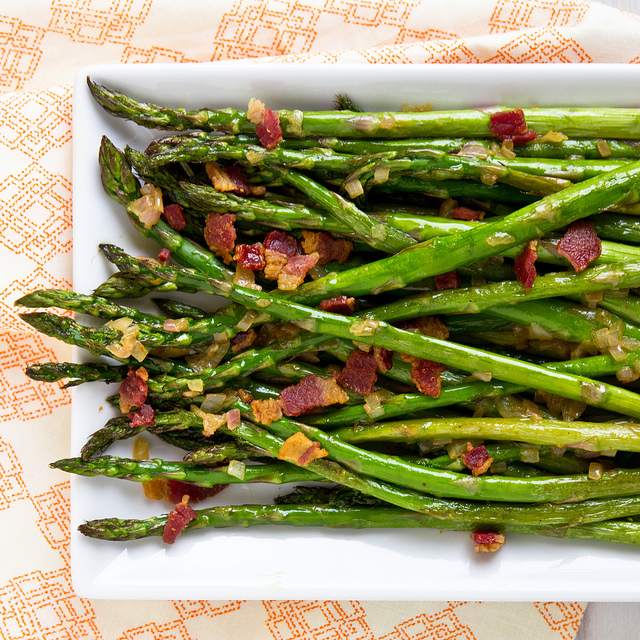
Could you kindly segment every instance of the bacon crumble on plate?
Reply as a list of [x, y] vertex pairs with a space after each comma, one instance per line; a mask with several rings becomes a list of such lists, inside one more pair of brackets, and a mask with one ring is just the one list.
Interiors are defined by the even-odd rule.
[[329, 453], [322, 448], [319, 442], [310, 440], [302, 432], [297, 432], [285, 440], [278, 453], [278, 459], [292, 462], [299, 466], [307, 467], [314, 459], [326, 457]]
[[292, 417], [298, 416], [313, 408], [329, 406], [333, 404], [345, 404], [348, 400], [348, 395], [343, 389], [339, 387], [334, 378], [323, 378], [312, 374], [304, 378], [298, 384], [287, 387], [281, 392], [279, 400], [284, 415]]
[[161, 216], [171, 228], [177, 231], [180, 231], [184, 229], [186, 225], [186, 219], [182, 207], [178, 204], [170, 204], [165, 206]]
[[393, 364], [392, 356], [394, 355], [392, 351], [382, 347], [374, 346], [373, 349], [373, 355], [376, 361], [378, 368], [381, 373], [384, 373], [392, 368]]
[[256, 126], [256, 134], [264, 147], [269, 150], [274, 149], [282, 140], [282, 132], [279, 117], [275, 111], [265, 107], [262, 122]]
[[436, 275], [435, 274], [434, 279], [436, 290], [440, 291], [442, 290], [457, 289], [461, 287], [460, 278], [457, 270], [454, 270]]
[[482, 221], [484, 217], [484, 211], [471, 209], [463, 206], [460, 206], [455, 208], [452, 212], [452, 218], [455, 219], [469, 221]]
[[265, 250], [263, 244], [258, 242], [251, 245], [243, 244], [238, 244], [235, 248], [233, 259], [245, 268], [253, 271], [262, 270], [266, 266], [265, 255]]
[[280, 399], [272, 398], [266, 399], [258, 399], [249, 401], [256, 422], [268, 426], [273, 422], [282, 418], [283, 414]]
[[474, 447], [469, 443], [467, 443], [467, 452], [461, 455], [464, 464], [471, 470], [473, 475], [476, 476], [480, 475], [486, 472], [492, 464], [493, 460], [489, 455], [485, 446], [481, 445]]
[[349, 355], [345, 366], [337, 378], [337, 383], [342, 387], [350, 390], [357, 394], [365, 396], [370, 395], [373, 391], [377, 379], [378, 363], [374, 355], [355, 348]]
[[475, 544], [475, 554], [497, 552], [505, 543], [505, 536], [497, 531], [477, 530], [471, 533], [471, 538]]
[[168, 544], [173, 544], [182, 532], [192, 520], [197, 518], [197, 513], [188, 505], [189, 495], [184, 495], [181, 502], [177, 503], [174, 509], [169, 515], [162, 534], [162, 540]]
[[504, 110], [490, 114], [490, 133], [496, 136], [502, 141], [508, 140], [512, 142], [514, 146], [519, 146], [536, 139], [537, 135], [534, 131], [527, 128], [527, 126], [524, 113], [520, 107], [513, 110]]
[[246, 349], [253, 345], [258, 335], [254, 328], [250, 328], [249, 330], [240, 332], [230, 340], [232, 352], [237, 353]]
[[434, 398], [439, 398], [441, 391], [441, 374], [446, 370], [445, 366], [437, 362], [425, 359], [419, 359], [414, 364], [410, 372], [412, 381], [415, 383], [418, 390]]
[[221, 257], [226, 264], [231, 264], [231, 252], [233, 251], [236, 239], [236, 232], [234, 224], [236, 218], [235, 214], [224, 214], [212, 212], [207, 216], [204, 231], [204, 238], [210, 250], [215, 254]]
[[288, 291], [295, 290], [304, 280], [308, 271], [316, 265], [318, 260], [318, 254], [314, 253], [309, 255], [295, 255], [289, 258], [278, 275], [277, 282], [278, 289]]
[[533, 287], [537, 273], [534, 264], [537, 258], [537, 253], [538, 239], [527, 242], [522, 252], [515, 258], [515, 272], [517, 279], [524, 287], [527, 294]]
[[355, 299], [352, 297], [347, 297], [346, 295], [342, 295], [333, 298], [322, 300], [319, 305], [320, 310], [342, 315], [350, 315], [355, 310]]
[[595, 231], [591, 222], [582, 220], [572, 224], [567, 230], [562, 239], [557, 243], [556, 248], [557, 252], [568, 260], [577, 272], [583, 271], [588, 265], [600, 256], [602, 247], [601, 242]]
[[449, 336], [449, 332], [447, 328], [438, 316], [433, 316], [427, 315], [412, 319], [399, 322], [396, 326], [400, 329], [439, 339], [446, 340]]
[[304, 252], [308, 254], [318, 253], [319, 257], [318, 262], [319, 265], [324, 265], [335, 259], [340, 265], [347, 260], [353, 248], [353, 242], [342, 238], [335, 239], [331, 233], [323, 231], [318, 232], [302, 230], [303, 239], [301, 245]]
[[146, 400], [148, 392], [148, 386], [147, 382], [149, 377], [147, 370], [143, 367], [136, 368], [138, 369], [131, 368], [122, 382], [119, 387], [119, 402], [121, 411], [126, 414], [130, 412], [133, 407], [142, 407]]
[[131, 421], [131, 427], [146, 427], [153, 426], [155, 422], [155, 412], [151, 405], [145, 403], [136, 411], [128, 414]]

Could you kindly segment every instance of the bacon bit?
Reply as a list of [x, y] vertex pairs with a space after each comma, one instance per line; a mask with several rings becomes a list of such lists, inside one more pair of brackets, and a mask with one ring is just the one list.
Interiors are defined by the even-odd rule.
[[455, 208], [452, 213], [452, 218], [455, 219], [470, 221], [482, 221], [485, 215], [484, 211], [479, 210], [475, 210], [462, 206]]
[[234, 191], [236, 187], [234, 183], [227, 173], [225, 169], [216, 162], [209, 162], [205, 164], [205, 168], [207, 175], [213, 186], [217, 191], [224, 192]]
[[162, 540], [168, 544], [173, 544], [181, 533], [187, 526], [190, 521], [197, 518], [197, 515], [192, 508], [188, 505], [189, 495], [184, 495], [181, 502], [177, 503], [174, 510], [170, 513], [164, 528], [162, 536]]
[[420, 359], [415, 363], [410, 372], [412, 381], [416, 384], [418, 390], [434, 398], [439, 398], [441, 391], [441, 375], [446, 369], [445, 365], [426, 359]]
[[435, 286], [438, 291], [452, 289], [456, 289], [460, 288], [460, 278], [457, 270], [453, 270], [442, 274], [435, 275], [434, 278]]
[[234, 187], [233, 192], [241, 196], [247, 196], [251, 194], [251, 191], [247, 183], [246, 177], [238, 166], [234, 165], [225, 168], [225, 171], [229, 179]]
[[377, 377], [378, 362], [372, 354], [356, 349], [350, 353], [345, 366], [337, 378], [337, 383], [341, 386], [350, 390], [360, 395], [366, 396], [372, 394]]
[[254, 271], [263, 269], [265, 266], [265, 251], [262, 243], [256, 243], [252, 245], [240, 244], [235, 247], [234, 260], [247, 269]]
[[166, 265], [170, 257], [170, 251], [166, 248], [164, 248], [159, 252], [158, 257], [158, 261], [159, 261], [161, 265]]
[[523, 250], [515, 259], [515, 272], [517, 279], [524, 287], [526, 294], [532, 289], [537, 273], [534, 264], [537, 258], [537, 253], [538, 239], [528, 242]]
[[298, 244], [297, 240], [294, 236], [287, 234], [283, 231], [279, 230], [272, 230], [265, 236], [264, 245], [264, 249], [276, 251], [283, 254], [289, 258], [295, 256], [298, 250]]
[[270, 150], [276, 147], [282, 140], [282, 132], [279, 117], [275, 112], [268, 108], [265, 108], [262, 122], [256, 126], [256, 133], [261, 143], [266, 149]]
[[194, 503], [216, 495], [229, 485], [225, 484], [210, 487], [204, 487], [182, 481], [171, 479], [166, 480], [166, 490], [163, 499], [174, 504], [179, 501], [182, 497], [187, 496], [189, 502]]
[[251, 393], [243, 389], [238, 389], [237, 388], [236, 393], [241, 401], [245, 403], [250, 404], [254, 399]]
[[129, 413], [132, 407], [142, 407], [147, 397], [148, 391], [148, 387], [147, 383], [148, 377], [148, 373], [144, 367], [140, 367], [137, 369], [130, 368], [127, 375], [119, 387], [120, 404], [120, 408], [123, 413]]
[[267, 426], [273, 422], [282, 418], [282, 409], [279, 399], [271, 398], [261, 400], [252, 400], [250, 404], [252, 410], [256, 421]]
[[300, 432], [298, 432], [286, 439], [278, 453], [278, 459], [292, 462], [299, 466], [307, 467], [313, 460], [328, 456], [328, 452], [322, 448], [319, 442], [311, 440]]
[[318, 260], [318, 254], [314, 253], [309, 255], [296, 255], [288, 259], [287, 263], [283, 267], [278, 276], [277, 283], [278, 289], [290, 291], [296, 289], [304, 280], [308, 271], [314, 267]]
[[343, 404], [349, 400], [346, 392], [338, 386], [334, 378], [322, 378], [315, 375], [308, 375], [300, 383], [285, 388], [281, 393], [279, 398], [283, 414], [289, 416], [298, 416], [310, 409], [317, 407], [323, 407], [338, 403]]
[[508, 140], [512, 141], [515, 146], [519, 146], [536, 139], [537, 135], [533, 130], [527, 129], [524, 113], [519, 107], [514, 110], [506, 110], [490, 114], [490, 133], [497, 136], [501, 141]]
[[233, 353], [238, 353], [238, 352], [248, 348], [254, 343], [258, 335], [255, 329], [251, 328], [247, 331], [241, 332], [237, 334], [231, 340], [231, 346]]
[[503, 546], [505, 542], [505, 536], [498, 532], [494, 531], [476, 530], [471, 533], [471, 538], [475, 544], [475, 553], [479, 554], [480, 553], [495, 552]]
[[239, 409], [232, 409], [225, 413], [227, 428], [232, 431], [241, 425], [241, 414]]
[[467, 443], [467, 453], [462, 454], [462, 461], [472, 472], [475, 477], [486, 472], [493, 462], [493, 458], [489, 457], [488, 452], [485, 446], [481, 445], [474, 447], [469, 443]]
[[319, 255], [318, 265], [324, 265], [333, 260], [341, 264], [347, 260], [354, 246], [352, 242], [345, 239], [334, 239], [331, 233], [327, 232], [317, 232], [302, 230], [303, 240], [301, 244], [303, 251], [307, 254], [311, 254], [317, 252]]
[[277, 280], [284, 267], [288, 261], [288, 257], [283, 253], [269, 249], [265, 249], [265, 260], [264, 275], [267, 280]]
[[143, 404], [138, 411], [129, 413], [131, 427], [146, 427], [153, 426], [155, 422], [155, 413], [153, 408], [148, 404]]
[[381, 373], [384, 373], [392, 368], [393, 364], [392, 356], [393, 352], [390, 350], [376, 346], [373, 346], [373, 357], [375, 358], [378, 368]]
[[231, 260], [231, 251], [233, 250], [236, 238], [236, 231], [234, 225], [236, 218], [235, 214], [223, 214], [212, 212], [207, 217], [204, 232], [204, 237], [211, 251], [222, 258], [226, 264], [230, 264]]
[[443, 340], [448, 339], [449, 333], [447, 328], [438, 316], [422, 316], [417, 318], [400, 322], [397, 326], [400, 329]]
[[171, 228], [177, 231], [181, 231], [186, 225], [186, 219], [184, 215], [182, 207], [178, 204], [171, 204], [164, 207], [164, 210], [161, 217], [168, 223]]
[[325, 311], [342, 315], [350, 315], [355, 310], [355, 299], [352, 297], [347, 297], [346, 295], [342, 295], [330, 299], [326, 299], [320, 302], [319, 309]]
[[601, 242], [595, 231], [591, 222], [582, 220], [572, 224], [567, 230], [562, 239], [557, 243], [556, 248], [559, 254], [567, 259], [577, 272], [584, 270], [589, 264], [600, 256], [601, 252]]

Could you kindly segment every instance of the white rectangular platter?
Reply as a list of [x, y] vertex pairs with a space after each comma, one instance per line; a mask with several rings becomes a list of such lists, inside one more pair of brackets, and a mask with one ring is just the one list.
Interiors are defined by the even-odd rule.
[[[157, 538], [128, 543], [104, 542], [85, 538], [75, 530], [85, 520], [106, 517], [141, 518], [168, 512], [171, 506], [146, 499], [139, 484], [108, 479], [72, 477], [71, 562], [74, 588], [79, 595], [96, 598], [149, 599], [350, 599], [383, 600], [637, 600], [640, 596], [640, 549], [601, 543], [511, 535], [499, 553], [475, 556], [469, 534], [431, 530], [378, 530], [354, 531], [313, 528], [272, 527], [197, 531], [184, 536], [170, 547]], [[106, 134], [120, 149], [127, 144], [142, 150], [156, 133], [108, 115], [90, 97], [85, 77], [150, 102], [175, 106], [245, 109], [250, 97], [261, 98], [270, 108], [331, 109], [335, 93], [345, 93], [367, 110], [401, 110], [403, 103], [430, 104], [436, 109], [485, 107], [500, 104], [512, 106], [638, 106], [640, 102], [640, 65], [289, 65], [249, 62], [203, 64], [111, 65], [85, 68], [77, 78], [74, 94], [73, 148], [74, 290], [87, 294], [114, 272], [97, 249], [100, 242], [115, 243], [134, 255], [157, 256], [158, 248], [137, 236], [120, 208], [103, 193], [96, 159], [101, 137]], [[73, 389], [72, 455], [77, 455], [89, 434], [103, 425], [111, 414], [104, 399], [118, 388], [95, 384]], [[234, 486], [203, 505], [268, 501], [274, 490]], [[151, 456], [181, 457], [166, 447], [152, 444]], [[114, 454], [131, 456], [130, 439], [109, 450]]]

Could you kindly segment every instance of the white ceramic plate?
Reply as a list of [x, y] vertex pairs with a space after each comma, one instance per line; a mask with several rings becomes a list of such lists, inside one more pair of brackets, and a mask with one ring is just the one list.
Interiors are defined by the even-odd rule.
[[[468, 533], [388, 530], [352, 531], [279, 527], [200, 531], [185, 536], [169, 547], [156, 538], [129, 543], [113, 543], [86, 539], [75, 530], [83, 520], [112, 516], [138, 519], [168, 511], [168, 505], [146, 500], [138, 484], [104, 478], [72, 478], [72, 520], [71, 561], [74, 588], [79, 595], [93, 598], [177, 599], [560, 600], [636, 600], [640, 591], [640, 552], [637, 548], [585, 542], [512, 535], [499, 553], [475, 557]], [[86, 85], [86, 76], [150, 102], [195, 108], [204, 106], [245, 108], [251, 96], [260, 98], [272, 108], [330, 109], [335, 93], [345, 92], [366, 109], [400, 109], [403, 103], [422, 104], [428, 102], [436, 108], [482, 107], [497, 104], [524, 106], [635, 106], [640, 102], [640, 67], [632, 65], [434, 65], [311, 66], [235, 62], [192, 65], [116, 65], [91, 67], [79, 73], [74, 93], [74, 290], [89, 292], [113, 272], [97, 249], [100, 242], [112, 242], [135, 254], [157, 255], [158, 249], [134, 234], [119, 207], [102, 192], [96, 158], [101, 136], [106, 135], [121, 149], [126, 143], [142, 150], [155, 133], [106, 114], [91, 98]], [[116, 389], [88, 384], [73, 391], [72, 455], [76, 455], [89, 434], [104, 424], [110, 414], [103, 399]], [[269, 499], [273, 491], [267, 488], [256, 497], [256, 487], [235, 486], [217, 497], [229, 504]], [[131, 440], [114, 447], [113, 454], [131, 455]], [[168, 448], [154, 445], [152, 455], [170, 454]]]

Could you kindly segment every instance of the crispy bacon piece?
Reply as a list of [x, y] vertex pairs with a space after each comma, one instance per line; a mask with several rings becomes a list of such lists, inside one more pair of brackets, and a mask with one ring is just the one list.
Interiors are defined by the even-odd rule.
[[257, 337], [257, 332], [253, 327], [248, 330], [237, 334], [231, 340], [231, 346], [233, 353], [238, 353], [238, 352], [248, 348], [254, 343]]
[[247, 184], [246, 178], [239, 167], [235, 165], [232, 165], [225, 168], [225, 171], [229, 179], [233, 185], [233, 192], [241, 196], [247, 196], [251, 194], [250, 188]]
[[300, 432], [297, 432], [285, 440], [278, 453], [278, 459], [294, 462], [296, 465], [306, 467], [315, 459], [326, 457], [329, 453], [322, 448], [319, 442], [311, 440]]
[[601, 242], [595, 231], [591, 222], [582, 220], [572, 224], [567, 230], [562, 239], [557, 243], [556, 248], [559, 254], [566, 258], [577, 272], [584, 270], [589, 264], [600, 256], [601, 252]]
[[527, 293], [532, 289], [537, 273], [534, 264], [537, 258], [537, 252], [538, 240], [532, 240], [527, 243], [521, 253], [515, 258], [515, 272], [517, 279], [525, 288], [525, 293]]
[[476, 476], [480, 475], [486, 472], [492, 464], [493, 460], [489, 455], [485, 446], [481, 445], [474, 447], [469, 443], [467, 443], [467, 453], [463, 453], [461, 457], [464, 464], [471, 470], [473, 475]]
[[252, 410], [256, 421], [267, 426], [273, 422], [280, 419], [283, 415], [280, 400], [281, 399], [269, 398], [262, 400], [252, 400], [250, 404]]
[[349, 400], [346, 392], [338, 386], [334, 378], [324, 378], [314, 375], [308, 375], [300, 383], [285, 388], [281, 393], [279, 398], [282, 411], [286, 416], [298, 416], [313, 408], [328, 406], [332, 404], [344, 404]]
[[162, 217], [173, 230], [180, 231], [186, 226], [186, 219], [184, 215], [182, 207], [178, 204], [170, 204], [165, 206], [162, 215]]
[[347, 297], [346, 294], [329, 299], [321, 300], [319, 307], [320, 310], [343, 315], [350, 315], [355, 310], [355, 299], [352, 297]]
[[264, 275], [267, 280], [277, 280], [284, 267], [288, 261], [288, 257], [282, 253], [274, 250], [266, 249], [265, 252], [265, 260]]
[[282, 139], [282, 132], [279, 117], [275, 112], [268, 108], [265, 108], [262, 122], [256, 126], [256, 134], [264, 147], [269, 150], [275, 148]]
[[415, 362], [410, 372], [412, 380], [416, 385], [418, 390], [434, 398], [439, 398], [441, 391], [441, 375], [446, 369], [445, 365], [426, 359], [421, 359]]
[[226, 264], [230, 264], [231, 260], [231, 251], [233, 251], [236, 238], [236, 232], [234, 224], [236, 218], [235, 214], [223, 214], [212, 212], [207, 217], [204, 232], [204, 237], [207, 244], [211, 251], [222, 258]]
[[189, 495], [184, 495], [181, 502], [177, 503], [174, 510], [170, 513], [164, 528], [162, 536], [162, 540], [168, 544], [173, 544], [181, 533], [186, 527], [191, 520], [197, 518], [197, 514], [193, 510], [188, 504], [189, 499]]
[[159, 253], [158, 256], [158, 260], [162, 265], [166, 265], [170, 257], [170, 252], [167, 248], [163, 248]]
[[455, 208], [452, 213], [452, 218], [455, 219], [470, 221], [482, 221], [484, 217], [484, 211], [480, 210], [474, 210], [464, 206], [460, 206]]
[[148, 387], [147, 383], [148, 377], [148, 373], [144, 367], [140, 367], [137, 369], [130, 368], [126, 377], [119, 386], [120, 408], [123, 413], [129, 413], [132, 407], [142, 407], [146, 400], [148, 392]]
[[237, 389], [236, 392], [241, 401], [250, 404], [254, 399], [251, 393], [243, 389]]
[[392, 368], [393, 364], [392, 356], [393, 352], [385, 348], [374, 346], [373, 349], [373, 357], [375, 358], [378, 368], [381, 373], [384, 373]]
[[295, 256], [298, 250], [298, 244], [297, 240], [294, 236], [287, 234], [283, 231], [279, 230], [273, 230], [266, 234], [264, 242], [264, 248], [268, 250], [276, 251], [285, 255], [289, 258]]
[[224, 168], [215, 162], [209, 162], [205, 164], [205, 168], [207, 175], [216, 191], [225, 192], [234, 191], [235, 187], [234, 183], [229, 176]]
[[315, 252], [319, 254], [318, 264], [323, 265], [335, 259], [339, 263], [344, 263], [348, 258], [354, 246], [351, 241], [344, 239], [334, 239], [331, 233], [323, 231], [319, 232], [302, 230], [303, 240], [301, 244], [303, 251], [307, 254], [311, 254]]
[[240, 244], [235, 247], [234, 260], [247, 269], [254, 271], [263, 269], [266, 263], [264, 246], [260, 243], [255, 243], [251, 245]]
[[519, 146], [536, 139], [538, 135], [532, 130], [528, 129], [523, 111], [519, 108], [512, 110], [506, 110], [490, 114], [490, 133], [498, 137], [501, 141], [508, 140], [512, 141], [514, 146]]
[[403, 330], [417, 333], [439, 339], [448, 339], [449, 333], [447, 328], [438, 316], [423, 316], [409, 320], [398, 322], [397, 327]]
[[204, 487], [174, 479], [167, 479], [163, 499], [174, 504], [182, 499], [187, 494], [190, 503], [196, 503], [207, 498], [214, 496], [221, 492], [225, 488], [229, 486], [225, 484], [209, 487]]
[[460, 278], [457, 270], [453, 270], [448, 272], [434, 276], [435, 287], [439, 291], [441, 290], [456, 289], [460, 288]]
[[296, 255], [288, 259], [287, 263], [283, 267], [278, 276], [277, 281], [277, 287], [281, 290], [295, 290], [304, 280], [308, 271], [314, 267], [318, 260], [318, 254], [314, 253], [309, 255]]
[[483, 530], [476, 530], [471, 533], [471, 537], [475, 544], [475, 553], [480, 553], [495, 552], [503, 546], [505, 542], [505, 536], [499, 532]]
[[341, 386], [361, 395], [370, 395], [373, 391], [377, 376], [378, 364], [373, 354], [367, 353], [355, 348], [349, 355], [345, 366], [337, 378], [337, 383]]
[[137, 412], [129, 413], [130, 423], [132, 427], [146, 427], [153, 426], [155, 422], [155, 413], [151, 405], [144, 403]]

